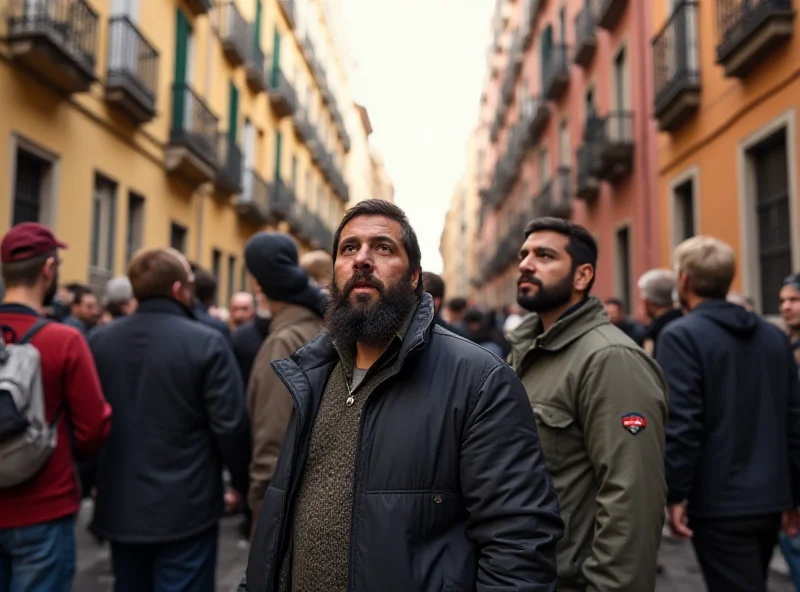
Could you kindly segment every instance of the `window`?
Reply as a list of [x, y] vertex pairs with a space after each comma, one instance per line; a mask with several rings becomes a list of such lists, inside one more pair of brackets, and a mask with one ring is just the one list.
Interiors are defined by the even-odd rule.
[[228, 300], [229, 302], [235, 292], [236, 263], [236, 255], [229, 255], [228, 258], [227, 292]]
[[172, 221], [170, 231], [170, 246], [175, 249], [185, 254], [187, 246], [187, 238], [188, 232], [186, 227]]
[[282, 136], [280, 131], [276, 131], [275, 141], [276, 143], [275, 154], [274, 173], [274, 177], [276, 181], [281, 179], [281, 171], [282, 149]]
[[240, 290], [244, 292], [251, 292], [248, 280], [248, 273], [247, 268], [244, 263], [241, 268], [240, 286]]
[[694, 210], [695, 208], [694, 185], [694, 180], [690, 179], [681, 183], [673, 189], [674, 211], [674, 225], [673, 240], [675, 246], [686, 239], [690, 238], [696, 234]]
[[625, 48], [622, 48], [614, 59], [614, 81], [615, 103], [617, 111], [621, 112], [628, 110], [628, 94], [626, 52]]
[[547, 148], [542, 148], [540, 153], [539, 172], [539, 178], [540, 188], [544, 187], [544, 186], [550, 179], [550, 169], [549, 154]]
[[135, 253], [142, 247], [143, 242], [144, 212], [145, 202], [144, 198], [133, 193], [129, 193], [128, 200], [126, 239], [126, 262], [130, 261]]
[[13, 225], [23, 222], [41, 222], [42, 218], [44, 178], [50, 165], [48, 162], [25, 150], [19, 149], [16, 156], [16, 165], [14, 191], [13, 216]]
[[115, 232], [115, 218], [116, 184], [100, 175], [96, 175], [93, 198], [92, 217], [92, 228], [90, 260], [91, 267], [105, 271], [113, 271]]
[[310, 169], [306, 170], [305, 177], [305, 183], [304, 187], [305, 199], [306, 204], [310, 206], [312, 202], [313, 198], [312, 183], [312, 178]]
[[785, 129], [781, 131], [750, 151], [755, 175], [755, 208], [758, 256], [762, 310], [763, 314], [779, 314], [777, 295], [782, 285], [782, 280], [792, 272], [791, 218], [789, 200], [789, 186], [786, 135]]
[[219, 285], [221, 277], [222, 255], [221, 250], [214, 248], [212, 251], [212, 273], [218, 284]]
[[566, 167], [570, 165], [570, 152], [569, 129], [567, 120], [565, 118], [561, 123], [559, 130], [559, 165]]
[[626, 309], [629, 307], [631, 300], [631, 289], [630, 236], [630, 230], [627, 226], [619, 229], [616, 233], [616, 294], [618, 298], [622, 299]]
[[294, 190], [297, 191], [298, 185], [297, 186], [298, 168], [298, 162], [297, 158], [294, 154], [292, 157], [291, 172], [291, 185]]

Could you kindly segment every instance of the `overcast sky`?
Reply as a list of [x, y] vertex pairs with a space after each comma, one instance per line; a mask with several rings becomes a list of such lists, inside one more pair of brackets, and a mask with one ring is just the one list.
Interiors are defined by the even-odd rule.
[[485, 52], [494, 2], [490, 0], [342, 0], [344, 24], [349, 40], [351, 56], [356, 65], [351, 69], [353, 98], [367, 108], [374, 132], [370, 140], [382, 153], [395, 187], [396, 203], [406, 211], [421, 240], [423, 269], [441, 272], [439, 241], [451, 194], [465, 167], [467, 138], [470, 130], [477, 122], [480, 91], [485, 69]]

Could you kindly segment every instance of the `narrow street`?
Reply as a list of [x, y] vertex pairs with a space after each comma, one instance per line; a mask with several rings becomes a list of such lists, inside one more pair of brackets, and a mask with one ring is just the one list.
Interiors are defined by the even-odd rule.
[[[113, 578], [110, 566], [108, 545], [98, 545], [87, 532], [85, 527], [89, 518], [89, 508], [85, 507], [81, 513], [78, 531], [78, 570], [74, 587], [75, 592], [113, 592]], [[661, 549], [661, 559], [665, 568], [658, 581], [656, 592], [704, 592], [705, 588], [702, 582], [702, 577], [689, 544], [665, 539]], [[217, 592], [234, 592], [246, 566], [248, 546], [237, 533], [237, 519], [223, 520], [221, 527], [221, 538], [218, 562], [218, 575]], [[770, 580], [769, 592], [794, 592], [791, 584], [786, 577], [773, 573]]]

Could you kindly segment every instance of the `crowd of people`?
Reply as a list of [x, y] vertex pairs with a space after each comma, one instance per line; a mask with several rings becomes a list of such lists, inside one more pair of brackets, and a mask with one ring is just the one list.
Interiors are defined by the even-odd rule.
[[589, 231], [567, 220], [543, 217], [530, 222], [520, 240], [518, 300], [495, 312], [447, 295], [441, 277], [423, 271], [417, 236], [402, 210], [383, 200], [367, 200], [349, 209], [335, 234], [331, 252], [300, 254], [293, 238], [280, 232], [258, 232], [243, 252], [253, 291], [238, 293], [220, 308], [214, 276], [172, 248], [146, 249], [133, 256], [126, 276], [112, 279], [100, 299], [85, 285], [59, 283], [60, 262], [70, 251], [46, 226], [26, 222], [11, 229], [0, 242], [4, 294], [0, 315], [0, 592], [70, 591], [75, 569], [75, 518], [82, 497], [93, 498], [92, 533], [110, 546], [116, 592], [209, 592], [215, 589], [219, 523], [224, 514], [242, 513], [242, 536], [250, 541], [249, 563], [238, 590], [285, 592], [527, 590], [558, 592], [653, 592], [664, 523], [673, 537], [691, 540], [710, 592], [765, 591], [769, 561], [778, 542], [800, 583], [800, 373], [800, 275], [788, 277], [779, 295], [784, 328], [756, 314], [745, 297], [730, 292], [737, 266], [732, 248], [709, 236], [686, 240], [674, 252], [674, 269], [649, 270], [637, 284], [649, 322], [630, 320], [620, 299], [601, 300], [592, 294], [599, 248]]

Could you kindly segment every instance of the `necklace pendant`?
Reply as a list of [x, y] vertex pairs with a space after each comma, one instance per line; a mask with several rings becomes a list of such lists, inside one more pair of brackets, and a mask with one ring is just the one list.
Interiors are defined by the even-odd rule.
[[348, 397], [346, 401], [346, 405], [349, 407], [353, 405], [355, 400], [353, 396], [352, 395]]

